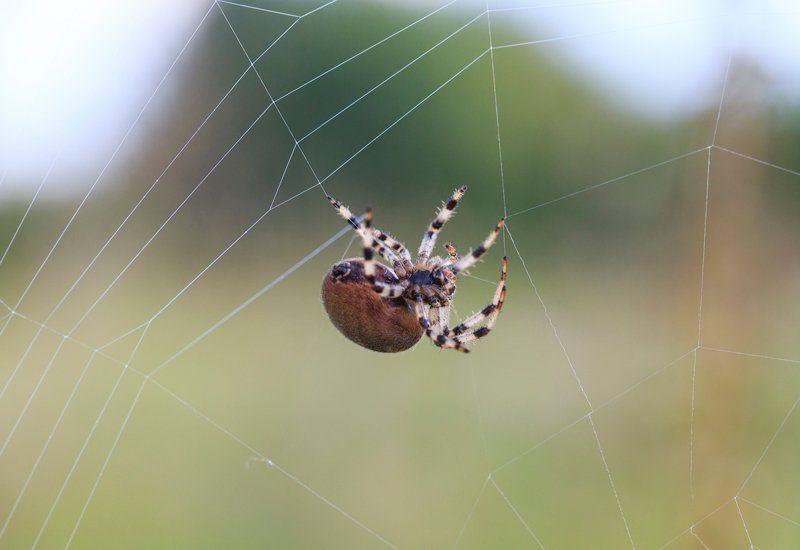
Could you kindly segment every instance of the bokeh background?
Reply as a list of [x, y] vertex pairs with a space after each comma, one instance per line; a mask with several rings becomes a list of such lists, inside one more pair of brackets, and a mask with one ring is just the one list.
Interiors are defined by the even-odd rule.
[[[800, 542], [800, 411], [800, 72], [797, 61], [799, 9], [791, 2], [547, 1], [466, 0], [405, 2], [245, 0], [235, 2], [37, 2], [12, 6], [4, 25], [0, 133], [0, 544], [5, 548], [382, 548], [796, 548]], [[319, 303], [320, 280], [331, 264], [359, 250], [324, 198], [327, 191], [358, 210], [371, 204], [378, 224], [415, 248], [438, 203], [464, 182], [471, 188], [443, 235], [464, 250], [477, 244], [505, 212], [508, 232], [460, 284], [454, 313], [460, 318], [489, 302], [504, 251], [510, 262], [508, 300], [494, 332], [465, 357], [422, 342], [410, 352], [385, 356], [358, 347], [337, 334]]]

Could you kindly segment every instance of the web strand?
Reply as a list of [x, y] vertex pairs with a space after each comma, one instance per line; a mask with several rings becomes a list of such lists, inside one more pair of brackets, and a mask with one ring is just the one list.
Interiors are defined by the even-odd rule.
[[[0, 331], [0, 336], [14, 317], [26, 319], [39, 327], [22, 359], [12, 372], [12, 379], [25, 361], [30, 351], [36, 344], [39, 335], [48, 329], [62, 337], [57, 349], [50, 359], [43, 373], [17, 419], [14, 426], [0, 449], [1, 456], [18, 427], [21, 420], [57, 358], [64, 342], [73, 341], [93, 350], [87, 363], [75, 383], [29, 473], [0, 531], [0, 538], [3, 536], [69, 406], [94, 358], [102, 353], [100, 350], [141, 329], [141, 335], [127, 362], [125, 362], [120, 374], [61, 488], [34, 542], [35, 548], [45, 530], [55, 508], [57, 507], [65, 487], [67, 485], [97, 425], [101, 420], [109, 403], [113, 399], [123, 375], [129, 370], [138, 373], [142, 378], [136, 394], [103, 463], [67, 542], [67, 546], [70, 546], [92, 501], [95, 491], [103, 477], [110, 460], [115, 452], [147, 382], [151, 382], [186, 408], [258, 457], [258, 459], [269, 467], [273, 468], [388, 546], [395, 547], [389, 542], [377, 533], [287, 471], [275, 464], [272, 459], [267, 458], [217, 422], [205, 415], [171, 390], [169, 390], [151, 377], [176, 358], [197, 344], [243, 309], [253, 302], [325, 249], [349, 230], [347, 227], [323, 243], [316, 249], [304, 257], [289, 269], [235, 308], [227, 315], [221, 319], [148, 374], [144, 374], [130, 366], [153, 322], [176, 300], [186, 292], [201, 277], [218, 262], [230, 250], [270, 212], [274, 209], [287, 204], [314, 187], [320, 186], [324, 190], [323, 183], [373, 143], [405, 118], [436, 93], [456, 78], [488, 53], [491, 65], [499, 164], [504, 215], [507, 212], [494, 50], [566, 39], [593, 36], [598, 33], [573, 35], [532, 42], [494, 46], [492, 41], [491, 12], [510, 11], [505, 9], [490, 10], [487, 2], [485, 11], [451, 34], [402, 69], [383, 81], [305, 136], [297, 140], [276, 103], [364, 53], [453, 4], [456, 0], [445, 4], [362, 51], [325, 71], [300, 86], [274, 100], [271, 93], [254, 64], [282, 37], [297, 23], [303, 18], [335, 2], [329, 2], [301, 15], [279, 12], [224, 0], [215, 0], [133, 123], [68, 222], [14, 307], [3, 304], [9, 312], [0, 321], [5, 323]], [[260, 118], [273, 106], [279, 115], [288, 132], [295, 141], [269, 207], [247, 229], [235, 239], [218, 256], [192, 279], [177, 294], [163, 305], [156, 313], [145, 322], [110, 341], [100, 348], [94, 348], [90, 344], [82, 344], [71, 336], [164, 226], [163, 224], [105, 291], [100, 296], [82, 316], [72, 330], [63, 335], [46, 325], [53, 315], [58, 310], [83, 277], [92, 267], [108, 245], [122, 229], [153, 187], [150, 187], [132, 212], [113, 233], [71, 288], [67, 292], [41, 324], [17, 312], [20, 305], [54, 251], [98, 183], [110, 165], [150, 102], [192, 39], [208, 16], [215, 4], [224, 17], [230, 29], [248, 60], [249, 66], [227, 93], [201, 124], [161, 175], [162, 177], [172, 164], [183, 152], [196, 134], [251, 69], [260, 81], [271, 102], [264, 112], [261, 113]], [[484, 15], [487, 16], [489, 47], [322, 179], [318, 178], [299, 143], [391, 79], [423, 56], [457, 34]], [[710, 184], [711, 149], [717, 149], [791, 174], [800, 175], [800, 173], [715, 145], [730, 67], [729, 60], [711, 145], [620, 177], [607, 181], [553, 200], [548, 202], [511, 214], [510, 216], [523, 213], [698, 153], [706, 150], [708, 156], [707, 178], [706, 178], [706, 205], [705, 205], [703, 260], [701, 266], [700, 303], [698, 308], [698, 340], [695, 348], [680, 357], [686, 357], [690, 353], [694, 354], [692, 367], [692, 423], [690, 427], [690, 438], [692, 447], [694, 441], [693, 420], [694, 418], [695, 371], [696, 371], [697, 350], [704, 349], [721, 353], [733, 354], [783, 361], [789, 363], [800, 363], [800, 361], [701, 346], [703, 278], [704, 279], [705, 249], [707, 240], [707, 222], [708, 222], [708, 189]], [[273, 43], [255, 59], [251, 59], [220, 4], [230, 5], [274, 13], [276, 16], [285, 16], [294, 20]], [[646, 378], [625, 389], [624, 392], [595, 408], [592, 405], [550, 314], [534, 282], [509, 228], [507, 228], [509, 238], [520, 260], [547, 319], [552, 331], [573, 374], [574, 378], [589, 407], [589, 412], [544, 441], [548, 441], [581, 421], [588, 420], [592, 428], [600, 456], [608, 476], [608, 479], [632, 547], [634, 547], [633, 539], [626, 520], [622, 505], [599, 437], [593, 421], [593, 414], [621, 395], [635, 390], [643, 382], [657, 375], [673, 363], [652, 373]], [[314, 176], [316, 184], [276, 205], [275, 203], [295, 153], [299, 151]], [[508, 465], [528, 453], [531, 450], [504, 464], [489, 474], [457, 538], [456, 544], [461, 538], [471, 520], [480, 499], [484, 493], [489, 482], [492, 484], [538, 545], [544, 547], [511, 502], [497, 484], [491, 474]], [[738, 492], [741, 492], [794, 411], [800, 399], [797, 400], [775, 433]], [[41, 188], [38, 189], [0, 261], [1, 265]], [[738, 501], [746, 499], [737, 496], [733, 498], [752, 549], [754, 547]], [[673, 21], [644, 27], [634, 27], [620, 30], [602, 31], [601, 35], [608, 32], [621, 32], [635, 28], [645, 28], [688, 21]], [[692, 530], [699, 522], [694, 524], [687, 530], [705, 546], [705, 544]], [[572, 5], [604, 4], [614, 2], [584, 2]], [[192, 197], [193, 191], [185, 198], [178, 208], [179, 210]], [[1, 399], [10, 383], [10, 379], [0, 392]], [[692, 451], [690, 451], [690, 479], [692, 472]], [[239, 142], [239, 140], [225, 153], [226, 156]], [[518, 9], [531, 9], [546, 6], [523, 7]], [[707, 517], [708, 517], [731, 501], [729, 500]], [[253, 123], [254, 126], [259, 120], [257, 119]], [[172, 216], [166, 220], [168, 224]], [[153, 185], [158, 183], [160, 176]], [[0, 177], [0, 185], [2, 184], [2, 177]], [[503, 235], [505, 247], [505, 234]], [[493, 282], [485, 281], [493, 285]]]
[[509, 508], [525, 528], [537, 545], [543, 550], [545, 548], [539, 539], [508, 498], [496, 482], [494, 478], [490, 476], [489, 480], [494, 487], [503, 499]]
[[[500, 119], [497, 92], [496, 74], [492, 30], [491, 13], [489, 9], [489, 0], [486, 0], [487, 29], [490, 54], [490, 61], [492, 81], [493, 102], [496, 126], [496, 135], [498, 154], [500, 180], [503, 211], [503, 217], [507, 218], [508, 214], [505, 185], [505, 176], [500, 125]], [[502, 233], [504, 256], [507, 252], [506, 243], [506, 232]]]
[[[55, 165], [59, 155], [55, 155], [46, 172], [29, 203], [7, 245], [4, 251], [0, 257], [0, 267], [3, 264], [29, 214], [41, 191], [48, 179]], [[6, 174], [3, 173], [3, 180]], [[2, 183], [2, 179], [0, 179], [0, 184]]]
[[521, 263], [536, 296], [542, 308], [543, 313], [551, 328], [553, 335], [558, 343], [573, 375], [575, 381], [589, 408], [588, 420], [592, 430], [603, 465], [605, 469], [614, 498], [629, 541], [632, 548], [636, 548], [620, 498], [598, 434], [592, 416], [594, 409], [588, 395], [569, 355], [546, 305], [543, 300], [520, 251], [517, 246], [510, 228], [506, 223], [505, 229]]
[[[143, 106], [106, 163], [79, 203], [76, 209], [59, 235], [14, 306], [13, 310], [18, 310], [34, 283], [76, 218], [96, 188], [108, 168], [114, 160], [152, 101], [192, 41], [213, 8], [213, 2], [209, 8], [171, 64], [162, 78]], [[5, 330], [5, 326], [0, 331], [0, 337]]]

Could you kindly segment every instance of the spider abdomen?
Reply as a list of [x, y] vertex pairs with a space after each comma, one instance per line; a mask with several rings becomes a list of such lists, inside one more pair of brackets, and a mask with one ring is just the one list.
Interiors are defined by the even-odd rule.
[[[344, 336], [363, 347], [380, 352], [399, 352], [410, 348], [418, 342], [424, 333], [414, 312], [407, 304], [403, 298], [389, 299], [383, 298], [375, 292], [364, 276], [363, 259], [353, 258], [336, 263], [326, 274], [322, 284], [322, 299], [324, 307], [331, 321]], [[376, 264], [376, 281], [394, 284], [399, 282], [391, 270], [380, 264]]]

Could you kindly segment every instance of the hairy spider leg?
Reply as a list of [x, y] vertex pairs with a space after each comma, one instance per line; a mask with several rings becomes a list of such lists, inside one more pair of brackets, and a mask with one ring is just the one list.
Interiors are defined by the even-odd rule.
[[447, 242], [444, 246], [448, 253], [448, 261], [447, 265], [452, 265], [458, 262], [459, 256], [457, 250], [455, 246], [452, 242]]
[[463, 353], [467, 353], [470, 351], [457, 340], [446, 335], [448, 331], [447, 327], [440, 328], [431, 323], [425, 310], [425, 306], [420, 296], [417, 296], [415, 303], [415, 312], [419, 321], [420, 325], [424, 329], [426, 334], [433, 342], [437, 346], [444, 349], [455, 349]]
[[[360, 235], [364, 238], [363, 231], [363, 224], [359, 223], [358, 219], [354, 216], [349, 208], [333, 197], [327, 196], [329, 202], [341, 217], [345, 219], [356, 231]], [[395, 268], [399, 265], [402, 267], [403, 263], [396, 253], [388, 248], [379, 243], [377, 247], [373, 247], [378, 254], [386, 261], [392, 263]], [[371, 231], [380, 231], [372, 228]]]
[[443, 206], [439, 208], [435, 217], [424, 234], [419, 249], [418, 254], [417, 263], [423, 263], [428, 260], [436, 242], [437, 236], [443, 225], [453, 216], [454, 211], [467, 189], [467, 186], [462, 186], [454, 191], [448, 200]]
[[363, 221], [359, 226], [359, 232], [362, 238], [363, 246], [364, 268], [364, 273], [368, 283], [369, 283], [374, 291], [383, 297], [390, 298], [396, 298], [402, 295], [405, 290], [405, 286], [401, 285], [385, 283], [377, 280], [375, 273], [374, 251], [380, 254], [380, 250], [385, 248], [381, 243], [377, 241], [372, 230], [372, 210], [368, 207], [363, 217]]
[[410, 253], [406, 247], [399, 241], [388, 234], [374, 227], [372, 231], [375, 238], [383, 243], [398, 255], [404, 272], [407, 274], [413, 273], [414, 269]]
[[496, 226], [482, 244], [475, 248], [467, 255], [463, 257], [454, 264], [452, 268], [453, 273], [457, 274], [475, 265], [480, 257], [493, 245], [504, 223], [504, 218], [501, 218], [498, 222]]
[[[501, 268], [500, 280], [494, 294], [492, 302], [480, 311], [471, 315], [458, 325], [454, 327], [448, 332], [448, 336], [464, 343], [476, 340], [485, 336], [491, 331], [498, 318], [503, 306], [506, 294], [507, 262], [507, 257], [503, 257]], [[469, 332], [468, 329], [484, 321], [487, 320], [485, 326]]]

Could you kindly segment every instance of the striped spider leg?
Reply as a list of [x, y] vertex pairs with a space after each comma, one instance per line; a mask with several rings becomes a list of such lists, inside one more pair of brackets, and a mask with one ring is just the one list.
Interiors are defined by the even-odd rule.
[[455, 349], [463, 353], [469, 353], [470, 350], [463, 346], [458, 340], [447, 335], [448, 330], [446, 326], [440, 326], [440, 323], [432, 324], [425, 309], [425, 305], [421, 296], [417, 296], [415, 303], [415, 311], [420, 325], [425, 331], [425, 333], [433, 342], [437, 346], [444, 349]]
[[418, 264], [424, 263], [428, 260], [433, 249], [439, 232], [443, 226], [453, 215], [454, 211], [467, 189], [467, 186], [462, 186], [454, 191], [450, 198], [439, 209], [434, 219], [430, 224], [424, 235], [419, 248], [417, 262]]
[[384, 298], [396, 298], [401, 296], [406, 289], [406, 285], [400, 284], [391, 284], [385, 283], [376, 279], [375, 270], [374, 252], [380, 253], [381, 250], [387, 250], [376, 238], [372, 229], [372, 210], [367, 207], [363, 220], [359, 228], [359, 232], [362, 238], [363, 245], [364, 267], [364, 275], [374, 291]]
[[[395, 272], [402, 276], [409, 271], [409, 267], [413, 270], [410, 259], [410, 254], [406, 248], [398, 241], [378, 229], [370, 227], [369, 230], [378, 239], [386, 244], [386, 247], [377, 240], [374, 243], [370, 242], [370, 245], [383, 259], [392, 264]], [[338, 214], [350, 224], [363, 239], [365, 238], [364, 231], [366, 231], [364, 224], [359, 222], [357, 218], [353, 215], [349, 208], [331, 196], [327, 196], [328, 201], [336, 210]], [[371, 210], [369, 213], [371, 219]]]
[[444, 244], [444, 246], [448, 253], [448, 260], [447, 265], [452, 265], [458, 262], [459, 256], [456, 248], [454, 244], [450, 242]]
[[[455, 339], [460, 342], [465, 343], [473, 341], [485, 336], [493, 329], [504, 303], [506, 292], [507, 266], [507, 257], [503, 257], [500, 280], [494, 294], [492, 302], [480, 311], [472, 314], [461, 323], [448, 331], [447, 336]], [[486, 325], [468, 332], [468, 329], [483, 322], [486, 319]]]
[[479, 246], [474, 249], [467, 255], [459, 259], [452, 267], [452, 271], [455, 275], [475, 265], [480, 257], [493, 245], [498, 235], [504, 224], [504, 218], [501, 218], [495, 227], [486, 239]]

